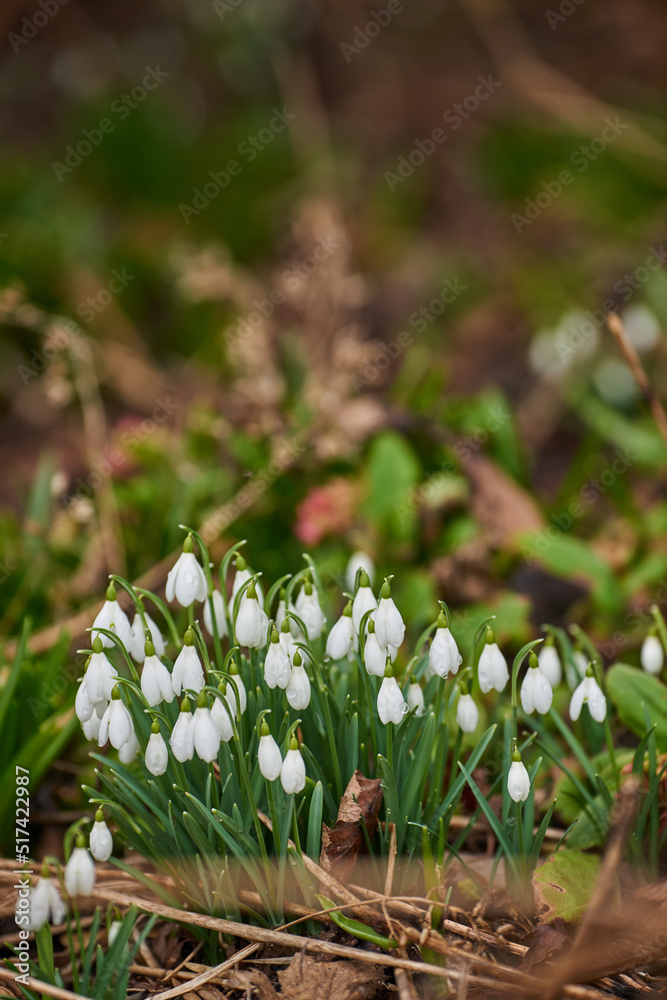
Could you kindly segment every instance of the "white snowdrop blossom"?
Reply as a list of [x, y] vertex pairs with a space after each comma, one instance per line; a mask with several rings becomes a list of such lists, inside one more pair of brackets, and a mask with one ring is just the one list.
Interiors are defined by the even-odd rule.
[[261, 729], [258, 751], [258, 763], [261, 774], [268, 781], [274, 781], [280, 776], [283, 762], [279, 747], [272, 735], [270, 735], [269, 729], [267, 724], [263, 723]]
[[96, 742], [98, 740], [101, 723], [101, 717], [94, 711], [89, 720], [82, 724], [82, 730], [86, 739], [92, 742]]
[[181, 704], [180, 712], [172, 731], [169, 743], [174, 757], [180, 762], [191, 760], [194, 754], [194, 718], [190, 710], [190, 703], [186, 697]]
[[299, 711], [303, 710], [309, 706], [311, 694], [311, 687], [307, 672], [302, 664], [302, 660], [300, 654], [297, 650], [294, 656], [293, 665], [290, 678], [285, 692], [288, 702], [293, 709]]
[[604, 721], [606, 714], [606, 699], [593, 674], [592, 668], [588, 667], [585, 678], [575, 690], [571, 698], [569, 712], [572, 720], [576, 721], [580, 716], [583, 704], [587, 704], [591, 715], [594, 720], [600, 723]]
[[[232, 608], [236, 596], [246, 582], [251, 579], [253, 575], [247, 567], [245, 559], [239, 555], [235, 561], [236, 572], [232, 587], [232, 595], [231, 600]], [[258, 599], [262, 604], [264, 598], [262, 589], [260, 584], [257, 580], [255, 584]]]
[[95, 706], [88, 693], [85, 676], [84, 676], [79, 685], [75, 699], [75, 712], [80, 722], [85, 723], [90, 719], [94, 712]]
[[588, 657], [579, 649], [574, 649], [572, 655], [574, 666], [567, 660], [565, 664], [565, 671], [567, 683], [571, 690], [574, 690], [580, 683], [585, 678], [589, 661]]
[[236, 699], [233, 692], [230, 699], [228, 692], [228, 685], [224, 680], [219, 684], [218, 689], [223, 697], [214, 697], [214, 701], [211, 710], [211, 716], [216, 726], [221, 741], [228, 742], [233, 736], [233, 724], [230, 716], [235, 714]]
[[207, 596], [207, 583], [204, 571], [194, 555], [192, 537], [188, 535], [185, 540], [182, 552], [174, 566], [168, 573], [165, 592], [167, 601], [171, 603], [175, 599], [181, 606], [186, 608], [196, 602], [203, 602]]
[[97, 636], [93, 642], [93, 653], [90, 658], [84, 679], [88, 696], [95, 705], [109, 701], [111, 697], [111, 692], [117, 680], [117, 670], [103, 651], [101, 638]]
[[368, 575], [363, 571], [360, 577], [360, 584], [353, 601], [352, 614], [355, 636], [358, 636], [363, 616], [368, 611], [374, 611], [378, 606], [377, 601], [370, 586]]
[[146, 657], [143, 665], [141, 677], [141, 689], [150, 708], [164, 701], [171, 703], [175, 694], [172, 682], [172, 677], [167, 668], [155, 654], [153, 643], [146, 643]]
[[541, 670], [537, 656], [531, 652], [529, 668], [523, 679], [520, 691], [521, 704], [524, 711], [530, 715], [535, 709], [540, 714], [546, 714], [551, 706], [553, 695], [553, 689]]
[[562, 668], [558, 652], [554, 645], [548, 642], [540, 650], [538, 656], [539, 667], [553, 689], [559, 685], [562, 679]]
[[101, 720], [98, 738], [98, 744], [101, 748], [109, 741], [115, 749], [120, 749], [123, 745], [131, 740], [134, 735], [134, 730], [132, 721], [129, 711], [120, 698], [120, 691], [116, 686], [112, 692], [111, 700]]
[[81, 835], [77, 840], [77, 846], [75, 846], [64, 870], [64, 882], [67, 893], [71, 896], [91, 896], [96, 879], [96, 873], [94, 861], [86, 848], [84, 839]]
[[[137, 612], [134, 617], [131, 628], [131, 645], [129, 651], [132, 657], [136, 662], [140, 663], [144, 660], [145, 654], [146, 632], [139, 612]], [[165, 643], [158, 627], [148, 613], [144, 612], [146, 623], [155, 652], [158, 657], [164, 655], [165, 647]]]
[[371, 587], [375, 576], [375, 567], [373, 561], [369, 555], [362, 551], [356, 551], [351, 555], [346, 567], [345, 576], [345, 582], [348, 591], [353, 592], [355, 588], [357, 572], [360, 568], [365, 572]]
[[289, 681], [291, 670], [290, 658], [281, 643], [278, 632], [273, 628], [264, 663], [264, 678], [267, 685], [270, 689], [280, 688], [285, 689]]
[[201, 692], [198, 700], [198, 704], [193, 716], [194, 750], [202, 761], [209, 763], [217, 758], [220, 745], [220, 734], [217, 726], [211, 715], [206, 694]]
[[277, 630], [281, 631], [283, 623], [286, 617], [287, 609], [285, 598], [285, 589], [281, 587], [279, 600], [276, 611], [275, 625]]
[[[227, 624], [224, 601], [221, 593], [218, 589], [214, 589], [212, 595], [212, 600], [214, 608], [215, 620], [218, 635], [221, 639], [227, 635]], [[207, 598], [204, 603], [203, 608], [203, 620], [206, 630], [210, 636], [214, 637], [213, 620], [211, 613], [211, 601]]]
[[456, 721], [462, 731], [466, 733], [473, 733], [479, 724], [479, 711], [472, 697], [464, 686], [462, 686], [456, 713]]
[[289, 747], [282, 764], [280, 775], [282, 787], [287, 794], [296, 794], [302, 791], [305, 786], [306, 773], [304, 761], [299, 749], [298, 742], [295, 737], [291, 738]]
[[526, 801], [530, 793], [530, 780], [527, 770], [521, 760], [520, 754], [515, 750], [509, 771], [507, 784], [509, 795], [515, 803]]
[[391, 596], [390, 583], [386, 580], [381, 589], [380, 601], [374, 615], [375, 631], [379, 645], [384, 648], [391, 647], [398, 649], [402, 643], [406, 627], [398, 610]]
[[640, 652], [640, 661], [642, 667], [647, 673], [656, 675], [660, 674], [664, 663], [664, 653], [662, 645], [656, 634], [648, 634], [644, 640]]
[[374, 676], [384, 677], [387, 655], [387, 651], [381, 647], [378, 641], [373, 621], [370, 618], [368, 622], [369, 628], [369, 632], [364, 643], [363, 658], [367, 673]]
[[104, 628], [115, 633], [118, 637], [127, 651], [130, 650], [132, 639], [131, 627], [127, 616], [116, 600], [116, 588], [112, 584], [107, 589], [105, 602], [94, 621], [91, 632], [95, 638], [99, 638], [104, 647], [114, 647], [113, 639], [101, 633], [96, 634], [97, 629]]
[[418, 718], [425, 714], [425, 704], [423, 691], [419, 683], [413, 681], [408, 687], [407, 697], [406, 699], [409, 711], [415, 708], [417, 709], [415, 714]]
[[319, 596], [316, 589], [311, 582], [307, 580], [297, 598], [295, 607], [296, 613], [302, 620], [306, 628], [308, 638], [313, 641], [322, 634], [326, 624], [326, 618], [323, 613], [320, 605]]
[[441, 613], [438, 617], [437, 628], [429, 650], [429, 657], [428, 664], [431, 672], [444, 679], [450, 674], [456, 674], [462, 661], [456, 642], [448, 627], [445, 615]]
[[239, 609], [235, 624], [235, 634], [238, 645], [250, 648], [260, 648], [266, 645], [268, 624], [268, 618], [258, 600], [255, 585], [251, 584], [241, 600]]
[[174, 693], [179, 697], [182, 691], [191, 691], [198, 693], [204, 685], [204, 674], [202, 665], [194, 643], [194, 632], [189, 628], [185, 634], [183, 647], [175, 661], [171, 677], [171, 681]]
[[[244, 683], [239, 674], [237, 664], [231, 664], [230, 673], [234, 683], [228, 681], [227, 690], [227, 699], [234, 716], [235, 717], [241, 716], [245, 712], [247, 704], [247, 695]], [[237, 702], [237, 690], [238, 692], [238, 705]]]
[[106, 862], [112, 853], [113, 847], [113, 838], [104, 819], [103, 811], [99, 809], [95, 815], [95, 821], [91, 830], [89, 840], [89, 847], [92, 857], [96, 860], [102, 862]]
[[478, 675], [481, 692], [486, 693], [493, 689], [499, 692], [503, 691], [509, 679], [509, 671], [506, 661], [494, 639], [492, 631], [487, 629], [486, 643], [480, 657], [478, 667]]
[[119, 748], [118, 753], [119, 759], [121, 763], [128, 765], [132, 763], [136, 757], [140, 749], [140, 745], [136, 737], [136, 735], [133, 731], [131, 738]]
[[50, 922], [54, 926], [62, 923], [66, 914], [66, 909], [57, 886], [45, 872], [36, 885], [28, 890], [28, 920], [27, 924], [21, 919], [26, 912], [18, 900], [15, 914], [18, 925], [29, 932], [39, 931], [45, 924]]
[[159, 722], [153, 721], [151, 728], [151, 734], [149, 738], [145, 754], [145, 763], [146, 767], [150, 773], [156, 776], [164, 774], [168, 765], [168, 750], [160, 729]]
[[354, 638], [354, 625], [352, 617], [352, 602], [348, 602], [343, 613], [333, 626], [327, 639], [326, 646], [326, 655], [333, 660], [341, 660], [350, 656], [353, 650]]
[[404, 699], [399, 686], [390, 667], [387, 667], [377, 698], [377, 709], [380, 720], [385, 725], [392, 721], [396, 726], [401, 722], [403, 717], [408, 711], [408, 706]]

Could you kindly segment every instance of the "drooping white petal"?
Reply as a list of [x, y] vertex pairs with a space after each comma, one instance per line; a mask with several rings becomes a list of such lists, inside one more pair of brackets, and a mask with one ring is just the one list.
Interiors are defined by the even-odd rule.
[[64, 875], [65, 888], [70, 896], [82, 895], [87, 896], [91, 895], [96, 879], [96, 872], [94, 862], [86, 847], [75, 847], [65, 868]]
[[161, 733], [151, 733], [146, 750], [145, 757], [145, 764], [150, 773], [156, 776], [164, 774], [168, 765], [168, 752], [166, 744]]
[[111, 855], [113, 848], [113, 838], [105, 821], [95, 821], [90, 834], [89, 843], [90, 852], [95, 860], [102, 862], [106, 862]]
[[377, 698], [377, 709], [380, 720], [385, 726], [390, 722], [398, 725], [408, 710], [408, 706], [403, 697], [395, 677], [385, 677], [380, 687]]
[[358, 589], [353, 601], [352, 615], [355, 635], [358, 635], [362, 618], [367, 611], [371, 611], [376, 609], [378, 605], [377, 599], [369, 585]]
[[156, 655], [146, 657], [143, 665], [141, 677], [141, 689], [149, 706], [153, 707], [164, 701], [171, 703], [174, 697], [172, 678], [167, 668]]
[[272, 689], [278, 687], [282, 689], [286, 688], [289, 681], [291, 670], [290, 658], [280, 642], [269, 642], [264, 665], [264, 677], [268, 687]]
[[326, 624], [326, 618], [322, 612], [316, 588], [312, 587], [311, 593], [307, 594], [304, 587], [300, 592], [296, 604], [296, 613], [302, 619], [307, 631], [308, 638], [313, 640], [319, 637], [322, 633]]
[[186, 643], [181, 650], [174, 664], [171, 680], [173, 691], [178, 696], [184, 691], [193, 691], [198, 693], [204, 685], [204, 675], [202, 665], [195, 647]]
[[97, 653], [93, 652], [85, 674], [86, 689], [90, 699], [95, 705], [105, 700], [109, 701], [111, 697], [111, 692], [117, 680], [117, 670], [104, 652]]
[[[227, 622], [225, 612], [223, 597], [219, 590], [214, 589], [212, 597], [214, 606], [215, 615], [215, 619], [218, 635], [221, 638], [227, 636]], [[207, 598], [204, 603], [203, 610], [203, 617], [204, 625], [209, 635], [214, 636], [213, 625], [213, 621], [209, 599]]]
[[437, 628], [429, 650], [429, 665], [431, 672], [444, 679], [450, 674], [456, 674], [462, 661], [457, 645], [448, 627]]
[[659, 639], [656, 635], [647, 635], [643, 642], [640, 653], [640, 660], [642, 668], [647, 672], [654, 675], [660, 674], [664, 663], [664, 653], [662, 645]]
[[406, 699], [409, 711], [415, 708], [417, 709], [415, 714], [418, 718], [425, 714], [425, 707], [423, 691], [419, 683], [414, 682], [409, 685]]
[[520, 761], [513, 761], [510, 767], [508, 775], [508, 791], [514, 802], [519, 802], [526, 801], [530, 793], [530, 781], [529, 776], [524, 764]]
[[302, 755], [298, 749], [289, 749], [282, 764], [280, 775], [281, 781], [284, 791], [288, 794], [296, 794], [302, 791], [305, 786], [306, 771]]
[[333, 626], [327, 639], [326, 648], [326, 655], [334, 660], [341, 660], [347, 657], [353, 645], [354, 635], [354, 625], [351, 615], [342, 614]]
[[474, 732], [479, 723], [479, 711], [472, 697], [469, 693], [465, 693], [460, 696], [457, 708], [456, 721], [463, 732], [470, 733]]
[[260, 771], [263, 777], [269, 781], [274, 781], [280, 776], [282, 768], [282, 757], [278, 746], [272, 735], [261, 735], [258, 750], [258, 762]]
[[557, 649], [553, 645], [548, 645], [541, 648], [538, 655], [538, 660], [540, 668], [547, 679], [552, 689], [556, 688], [562, 679], [562, 667]]
[[[131, 628], [131, 646], [129, 651], [136, 662], [141, 663], [145, 657], [145, 647], [146, 637], [143, 623], [140, 614], [137, 612], [134, 617]], [[164, 654], [165, 646], [164, 640], [157, 625], [148, 613], [144, 612], [147, 627], [149, 631], [156, 655], [160, 657]]]
[[181, 711], [172, 731], [170, 739], [170, 746], [175, 758], [181, 762], [192, 759], [194, 752], [194, 719], [192, 713]]
[[222, 698], [215, 697], [211, 710], [211, 716], [215, 724], [218, 731], [220, 740], [227, 742], [233, 737], [233, 726], [229, 713], [225, 707], [226, 703], [233, 716], [235, 708], [235, 696], [232, 704], [230, 704], [229, 697], [229, 684], [227, 687], [227, 694], [224, 699], [224, 704]]
[[241, 601], [235, 624], [235, 630], [236, 640], [239, 645], [251, 648], [260, 648], [266, 645], [267, 639], [268, 617], [256, 598], [244, 596]]
[[286, 690], [287, 701], [294, 710], [300, 711], [308, 707], [310, 701], [311, 691], [310, 682], [306, 670], [302, 665], [292, 667], [290, 678]]
[[480, 656], [478, 667], [478, 674], [481, 691], [486, 694], [493, 689], [502, 692], [509, 679], [509, 672], [507, 664], [497, 644], [493, 642], [485, 645]]
[[346, 587], [348, 591], [354, 592], [356, 582], [356, 578], [358, 569], [364, 570], [368, 576], [370, 585], [373, 585], [375, 574], [375, 567], [372, 559], [367, 553], [360, 551], [356, 551], [351, 555], [346, 567], [345, 578]]
[[592, 718], [599, 723], [603, 722], [606, 715], [606, 699], [594, 676], [586, 676], [573, 693], [570, 704], [570, 717], [574, 722], [578, 719], [584, 703], [587, 703]]
[[202, 761], [210, 763], [217, 758], [220, 745], [220, 735], [217, 727], [211, 716], [210, 710], [206, 707], [197, 707], [193, 717], [194, 739], [194, 749]]
[[552, 702], [553, 694], [551, 686], [539, 667], [529, 667], [522, 683], [520, 693], [522, 708], [528, 715], [536, 709], [541, 714], [548, 712]]
[[94, 702], [90, 699], [87, 688], [85, 676], [79, 685], [75, 699], [75, 712], [80, 722], [83, 723], [88, 721], [94, 713]]
[[167, 601], [172, 602], [175, 598], [182, 607], [188, 607], [196, 601], [201, 602], [205, 600], [207, 595], [207, 586], [205, 573], [195, 556], [193, 552], [182, 552], [173, 568], [169, 571], [166, 586], [166, 592]]
[[366, 639], [364, 647], [364, 664], [368, 673], [375, 676], [384, 677], [386, 662], [387, 651], [380, 646], [375, 633], [370, 633]]
[[98, 636], [104, 647], [114, 647], [114, 641], [96, 629], [103, 628], [116, 633], [128, 653], [132, 643], [132, 633], [130, 623], [125, 613], [115, 599], [106, 601], [96, 617], [91, 630], [91, 634], [94, 640]]
[[124, 764], [129, 765], [134, 761], [140, 749], [140, 745], [134, 732], [129, 741], [128, 741], [121, 746], [118, 751], [119, 761]]
[[377, 640], [381, 647], [386, 648], [391, 646], [397, 649], [402, 643], [405, 631], [405, 625], [399, 612], [392, 598], [381, 597], [374, 618]]

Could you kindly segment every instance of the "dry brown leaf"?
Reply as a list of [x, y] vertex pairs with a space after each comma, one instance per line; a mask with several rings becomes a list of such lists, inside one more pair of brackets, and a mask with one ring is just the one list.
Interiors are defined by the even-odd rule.
[[471, 507], [473, 513], [485, 530], [491, 544], [495, 547], [509, 551], [519, 550], [521, 535], [542, 529], [545, 522], [536, 502], [527, 492], [490, 459], [480, 453], [470, 456], [463, 466], [463, 471], [470, 480], [472, 488]]
[[281, 989], [281, 996], [289, 1000], [360, 1000], [371, 1000], [376, 996], [385, 980], [384, 974], [379, 966], [365, 965], [355, 961], [332, 962], [319, 962], [315, 958], [301, 954], [295, 956], [289, 966], [284, 970], [278, 972]]
[[369, 838], [373, 836], [377, 827], [379, 809], [382, 800], [381, 779], [367, 779], [357, 770], [351, 778], [340, 803], [337, 819], [333, 829], [323, 824], [320, 864], [326, 871], [335, 873], [336, 877], [344, 881], [348, 879], [359, 855], [365, 847], [366, 841], [361, 823], [364, 822]]

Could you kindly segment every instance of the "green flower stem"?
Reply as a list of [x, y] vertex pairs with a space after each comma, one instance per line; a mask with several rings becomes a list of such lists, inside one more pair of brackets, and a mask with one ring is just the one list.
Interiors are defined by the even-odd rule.
[[192, 628], [194, 621], [194, 605], [190, 604], [187, 609], [188, 621], [188, 627]]
[[462, 730], [458, 726], [452, 755], [450, 773], [450, 777], [447, 791], [449, 791], [457, 778], [459, 773], [457, 763], [461, 756], [463, 736]]
[[[515, 802], [516, 812], [516, 825], [518, 854], [521, 874], [522, 878], [525, 873], [525, 865], [523, 827], [523, 802]], [[531, 788], [531, 795], [533, 793]]]
[[387, 759], [390, 769], [393, 774], [393, 724], [390, 720], [386, 726], [387, 750]]
[[[271, 819], [273, 830], [274, 841], [278, 858], [281, 858], [282, 852], [282, 847], [280, 837], [279, 826], [275, 802], [275, 798], [273, 790], [273, 783], [265, 778], [265, 783], [269, 808], [269, 812]], [[280, 912], [282, 907], [278, 907]]]
[[234, 732], [233, 736], [235, 756], [237, 764], [237, 770], [241, 782], [245, 788], [248, 800], [252, 805], [252, 809], [253, 821], [258, 840], [259, 848], [265, 865], [268, 865], [268, 856], [261, 826], [259, 819], [250, 781], [245, 764], [245, 760], [241, 743], [235, 721], [234, 722]]
[[318, 687], [332, 759], [337, 799], [341, 798], [343, 793], [342, 782], [337, 747], [326, 687], [325, 687], [321, 669], [316, 657], [309, 648], [299, 643], [300, 648], [305, 649], [310, 656]]
[[149, 599], [162, 614], [167, 624], [176, 648], [180, 649], [182, 641], [175, 624], [173, 617], [166, 604], [159, 598], [150, 591], [140, 587], [135, 587], [135, 592], [141, 596]]
[[617, 792], [620, 787], [621, 779], [620, 771], [614, 748], [608, 711], [603, 722], [603, 727], [614, 778], [615, 785]]

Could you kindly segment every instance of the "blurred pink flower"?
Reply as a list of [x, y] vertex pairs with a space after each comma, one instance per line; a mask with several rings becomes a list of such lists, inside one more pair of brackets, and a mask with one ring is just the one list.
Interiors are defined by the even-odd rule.
[[358, 497], [358, 487], [344, 477], [338, 477], [321, 486], [313, 487], [297, 508], [297, 519], [294, 531], [297, 538], [306, 545], [316, 545], [328, 534], [342, 535], [352, 526]]

